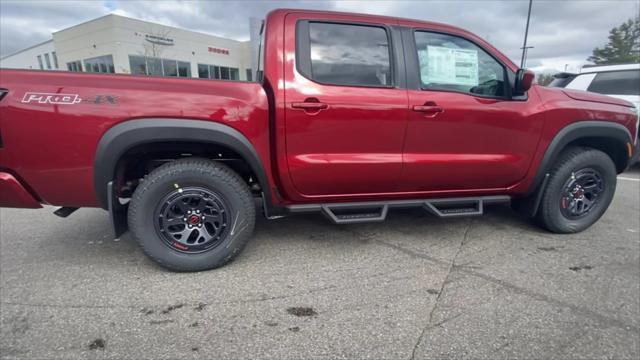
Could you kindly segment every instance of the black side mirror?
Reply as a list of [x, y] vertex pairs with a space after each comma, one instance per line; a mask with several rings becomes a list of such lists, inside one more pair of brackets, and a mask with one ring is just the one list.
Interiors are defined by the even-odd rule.
[[533, 71], [525, 69], [520, 69], [516, 72], [516, 76], [514, 90], [514, 96], [521, 96], [525, 94], [531, 87], [535, 78], [535, 74]]

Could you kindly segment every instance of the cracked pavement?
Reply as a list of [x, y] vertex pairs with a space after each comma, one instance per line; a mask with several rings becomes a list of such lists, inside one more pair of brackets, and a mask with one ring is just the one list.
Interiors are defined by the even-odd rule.
[[[481, 218], [438, 219], [420, 210], [391, 211], [386, 222], [341, 226], [331, 224], [320, 215], [303, 215], [272, 221], [258, 220], [254, 239], [235, 262], [218, 270], [186, 274], [169, 272], [150, 263], [127, 235], [118, 241], [111, 240], [107, 212], [83, 208], [66, 219], [55, 218], [50, 208], [39, 210], [0, 209], [0, 357], [4, 359], [53, 359], [272, 358], [276, 359], [333, 358], [409, 359], [594, 358], [636, 359], [640, 357], [640, 181], [620, 180], [612, 207], [596, 225], [581, 234], [557, 235], [544, 232], [503, 206], [491, 206]], [[639, 179], [640, 170], [636, 168], [622, 176]]]

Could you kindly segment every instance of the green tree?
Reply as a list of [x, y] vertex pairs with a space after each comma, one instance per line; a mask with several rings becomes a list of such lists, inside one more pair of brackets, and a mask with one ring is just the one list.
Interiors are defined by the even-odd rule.
[[640, 15], [634, 19], [630, 19], [619, 26], [610, 30], [609, 41], [603, 48], [596, 47], [593, 51], [593, 55], [586, 59], [599, 65], [630, 63], [640, 63]]
[[537, 77], [537, 83], [543, 86], [546, 86], [553, 81], [554, 77], [552, 74], [543, 73], [539, 73]]

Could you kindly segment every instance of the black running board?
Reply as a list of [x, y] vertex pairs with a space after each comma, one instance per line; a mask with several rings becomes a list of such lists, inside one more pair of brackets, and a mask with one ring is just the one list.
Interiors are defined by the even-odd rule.
[[52, 212], [57, 216], [58, 216], [62, 218], [66, 218], [78, 209], [77, 207], [62, 207]]
[[482, 197], [444, 198], [433, 199], [411, 200], [398, 200], [382, 202], [360, 202], [294, 205], [288, 206], [287, 209], [290, 213], [298, 213], [321, 212], [336, 224], [347, 224], [384, 221], [390, 208], [404, 208], [421, 207], [433, 214], [439, 217], [453, 217], [482, 215], [484, 211], [484, 204], [507, 203], [512, 199], [508, 196], [486, 196]]

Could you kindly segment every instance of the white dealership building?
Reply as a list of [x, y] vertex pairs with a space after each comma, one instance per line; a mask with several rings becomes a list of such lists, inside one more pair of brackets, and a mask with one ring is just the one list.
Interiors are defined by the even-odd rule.
[[52, 39], [4, 57], [0, 59], [0, 68], [12, 68], [109, 73], [239, 80], [251, 80], [256, 78], [255, 71], [257, 64], [260, 21], [253, 19], [249, 21], [250, 40], [239, 41], [111, 14], [52, 33]]

